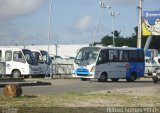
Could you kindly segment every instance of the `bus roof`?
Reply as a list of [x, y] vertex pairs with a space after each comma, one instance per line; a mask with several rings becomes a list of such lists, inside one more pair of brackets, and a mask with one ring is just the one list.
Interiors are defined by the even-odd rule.
[[[23, 48], [18, 48], [6, 47], [1, 47], [0, 50], [15, 50], [13, 51], [18, 50], [23, 50], [25, 49]], [[26, 49], [24, 50], [29, 50], [30, 49]]]
[[91, 46], [87, 47], [84, 47], [79, 50], [85, 50], [89, 49], [94, 50], [107, 49], [113, 49], [126, 50], [144, 50], [142, 48], [138, 48], [125, 46], [120, 47], [108, 46]]

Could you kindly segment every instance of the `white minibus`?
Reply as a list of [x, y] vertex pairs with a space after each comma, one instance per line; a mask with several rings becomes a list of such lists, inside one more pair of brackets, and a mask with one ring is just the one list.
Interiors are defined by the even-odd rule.
[[91, 78], [98, 79], [98, 81], [102, 81], [103, 82], [108, 80], [109, 79], [110, 79], [115, 82], [122, 78], [125, 79], [130, 82], [130, 81], [134, 82], [137, 78], [145, 76], [144, 75], [144, 69], [145, 65], [144, 60], [144, 50], [139, 48], [133, 48], [124, 46], [122, 47], [106, 46], [108, 47], [100, 46], [102, 47], [92, 46], [90, 47], [84, 47], [80, 49], [77, 53], [77, 55], [74, 62], [74, 69], [73, 73], [75, 77], [81, 78], [81, 80], [87, 80]]
[[13, 48], [0, 48], [0, 60], [1, 62], [5, 62], [6, 64], [5, 75], [10, 75], [15, 78], [17, 78], [21, 76], [37, 75], [38, 73], [38, 64], [31, 51], [27, 49]]

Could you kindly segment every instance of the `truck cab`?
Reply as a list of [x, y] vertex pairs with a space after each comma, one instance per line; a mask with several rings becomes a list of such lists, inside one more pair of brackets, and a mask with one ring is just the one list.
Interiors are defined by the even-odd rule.
[[145, 76], [152, 76], [152, 72], [155, 71], [158, 65], [155, 61], [155, 60], [150, 57], [145, 57]]

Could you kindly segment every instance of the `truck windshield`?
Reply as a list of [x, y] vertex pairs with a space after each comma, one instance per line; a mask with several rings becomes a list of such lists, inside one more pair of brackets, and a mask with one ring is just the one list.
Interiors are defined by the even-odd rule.
[[75, 59], [75, 63], [79, 65], [83, 65], [81, 66], [85, 65], [89, 65], [95, 63], [99, 52], [98, 50], [93, 50], [87, 49], [89, 50], [85, 49], [87, 50], [80, 50], [77, 55]]
[[28, 64], [34, 65], [38, 65], [38, 64], [31, 51], [26, 49], [24, 49], [22, 50], [27, 62], [28, 62]]

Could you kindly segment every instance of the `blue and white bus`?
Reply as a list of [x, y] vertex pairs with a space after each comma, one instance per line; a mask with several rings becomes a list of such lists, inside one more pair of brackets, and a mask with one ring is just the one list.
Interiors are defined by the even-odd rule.
[[74, 64], [74, 70], [73, 72], [74, 76], [80, 78], [84, 81], [91, 78], [98, 79], [98, 81], [104, 82], [108, 80], [106, 79], [110, 79], [115, 82], [122, 78], [122, 79], [126, 79], [128, 82], [132, 82], [136, 80], [137, 78], [145, 76], [144, 75], [145, 64], [144, 59], [144, 50], [139, 48], [134, 48], [125, 46], [121, 47], [108, 46], [106, 47], [103, 46], [99, 47], [93, 46], [91, 47], [84, 47], [79, 50], [76, 57], [73, 66]]

